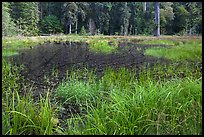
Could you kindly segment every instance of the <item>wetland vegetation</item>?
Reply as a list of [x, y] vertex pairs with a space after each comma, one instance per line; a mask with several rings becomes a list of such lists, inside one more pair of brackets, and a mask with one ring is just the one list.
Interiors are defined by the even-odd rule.
[[[193, 38], [182, 37], [185, 43], [179, 42], [182, 38], [176, 39], [171, 43], [180, 43], [176, 45], [163, 45], [163, 41], [159, 42], [160, 38], [148, 37], [113, 37], [103, 36], [99, 37], [87, 36], [51, 36], [47, 37], [37, 37], [7, 38], [3, 39], [2, 82], [2, 128], [3, 134], [139, 134], [202, 134], [202, 64], [201, 40], [199, 37]], [[178, 51], [173, 58], [168, 58], [168, 54], [165, 53], [169, 50], [177, 50], [179, 49], [186, 49], [182, 52]], [[171, 41], [172, 37], [163, 36], [167, 41]], [[156, 55], [149, 53], [149, 50], [155, 50]], [[100, 48], [103, 48], [107, 46], [105, 54]], [[97, 40], [99, 45], [103, 43], [103, 46], [97, 46]], [[151, 43], [153, 39], [158, 42]], [[16, 52], [10, 53], [11, 49]], [[143, 45], [142, 41], [147, 41]]]
[[202, 2], [2, 2], [2, 135], [9, 135], [202, 135], [202, 10]]

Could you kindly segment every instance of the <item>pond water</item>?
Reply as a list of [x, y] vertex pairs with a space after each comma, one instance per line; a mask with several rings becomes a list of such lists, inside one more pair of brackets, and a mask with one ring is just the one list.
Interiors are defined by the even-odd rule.
[[79, 69], [86, 67], [92, 69], [96, 69], [97, 74], [101, 74], [105, 68], [110, 67], [117, 69], [121, 67], [135, 68], [139, 69], [141, 65], [148, 64], [153, 66], [156, 63], [166, 63], [170, 60], [155, 58], [157, 57], [145, 56], [143, 52], [146, 48], [154, 46], [160, 46], [158, 45], [139, 45], [132, 43], [128, 43], [124, 42], [118, 44], [117, 52], [109, 54], [97, 53], [90, 51], [88, 43], [67, 42], [65, 43], [47, 43], [37, 46], [32, 49], [23, 50], [17, 55], [10, 57], [11, 62], [17, 65], [24, 64], [25, 68], [21, 73], [24, 77], [32, 80], [38, 82], [43, 80], [45, 74], [51, 75], [53, 69], [58, 70], [60, 81], [66, 74], [66, 70], [70, 71], [72, 67]]

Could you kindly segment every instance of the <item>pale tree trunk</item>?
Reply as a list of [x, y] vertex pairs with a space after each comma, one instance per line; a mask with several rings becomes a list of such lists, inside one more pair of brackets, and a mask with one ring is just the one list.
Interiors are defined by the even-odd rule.
[[124, 36], [127, 36], [128, 34], [128, 26], [125, 25], [124, 28]]
[[69, 34], [71, 34], [71, 22], [69, 25]]
[[40, 6], [40, 18], [42, 21], [43, 15], [43, 3], [41, 1]]
[[147, 9], [147, 2], [144, 2], [143, 9], [144, 14], [145, 13]]
[[96, 28], [94, 20], [90, 18], [89, 21], [89, 30], [92, 36], [93, 35], [95, 34], [95, 30]]
[[121, 25], [121, 29], [119, 30], [121, 30], [120, 35], [124, 35], [124, 29], [123, 25]]
[[131, 36], [132, 34], [132, 25], [130, 25], [129, 32]]
[[192, 28], [190, 28], [189, 32], [189, 36], [193, 35], [192, 34]]
[[[129, 23], [129, 18], [126, 17], [124, 20], [124, 24], [123, 33], [125, 36], [128, 35], [128, 31]], [[128, 9], [127, 4], [127, 2], [125, 2], [125, 9], [127, 10]]]
[[76, 20], [75, 29], [75, 34], [77, 34], [78, 21], [79, 20]]
[[155, 12], [155, 21], [156, 25], [155, 30], [155, 36], [160, 36], [160, 13], [159, 2], [156, 2], [155, 9], [156, 7]]

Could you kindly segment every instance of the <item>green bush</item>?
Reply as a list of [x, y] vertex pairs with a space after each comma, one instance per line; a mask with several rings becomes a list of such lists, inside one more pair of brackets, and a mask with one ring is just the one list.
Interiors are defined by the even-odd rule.
[[80, 31], [80, 35], [87, 35], [86, 31], [83, 25]]

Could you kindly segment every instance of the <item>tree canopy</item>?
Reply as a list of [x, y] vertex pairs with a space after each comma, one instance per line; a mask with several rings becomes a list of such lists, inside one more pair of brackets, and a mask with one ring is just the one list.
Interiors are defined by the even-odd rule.
[[[59, 33], [70, 34], [74, 33], [77, 34], [82, 30], [88, 33], [82, 33], [93, 35], [97, 34], [112, 35], [154, 35], [155, 28], [158, 23], [155, 23], [156, 17], [155, 15], [156, 11], [156, 2], [2, 2], [2, 35], [5, 36], [21, 35], [26, 36], [31, 36], [40, 35], [43, 33], [55, 34]], [[202, 34], [202, 2], [158, 2], [158, 9], [160, 22], [159, 27], [161, 35], [195, 35]]]

